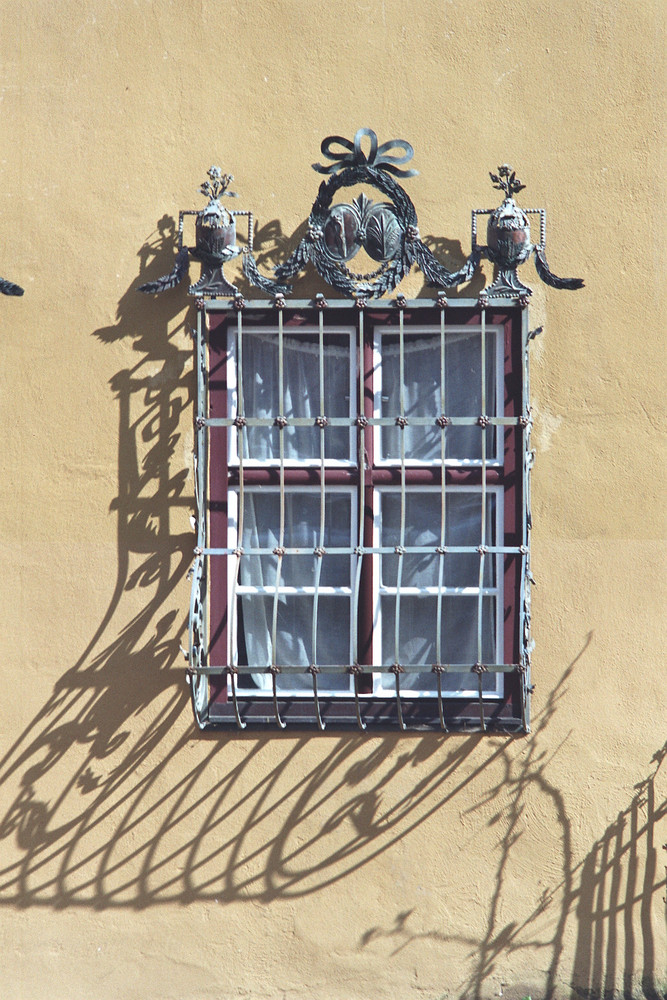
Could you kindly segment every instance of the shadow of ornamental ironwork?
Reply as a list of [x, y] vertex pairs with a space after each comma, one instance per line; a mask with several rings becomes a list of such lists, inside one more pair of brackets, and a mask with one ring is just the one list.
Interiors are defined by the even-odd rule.
[[[485, 933], [453, 933], [449, 927], [429, 925], [414, 908], [388, 915], [387, 922], [370, 927], [362, 934], [359, 946], [387, 959], [405, 950], [414, 950], [422, 940], [465, 947], [469, 958], [467, 973], [454, 991], [449, 983], [446, 995], [478, 1000], [498, 990], [501, 962], [515, 953], [529, 952], [535, 971], [529, 982], [502, 983], [506, 996], [577, 996], [591, 1000], [610, 998], [661, 1000], [663, 982], [658, 928], [664, 918], [667, 860], [660, 832], [667, 816], [667, 798], [659, 789], [665, 787], [666, 743], [653, 755], [647, 775], [635, 787], [635, 794], [580, 861], [575, 860], [572, 843], [572, 822], [565, 793], [559, 785], [557, 762], [560, 746], [547, 751], [544, 742], [548, 728], [566, 691], [566, 682], [592, 641], [592, 634], [568, 668], [535, 722], [534, 737], [520, 766], [505, 749], [499, 758], [505, 773], [502, 780], [488, 787], [466, 816], [492, 813], [486, 824], [500, 831], [493, 849], [496, 865], [488, 896]], [[506, 890], [525, 863], [522, 850], [526, 811], [539, 820], [540, 835], [553, 839], [556, 849], [551, 857], [549, 883], [521, 908], [513, 900], [511, 921], [501, 918], [507, 909]], [[574, 929], [576, 933], [575, 955], [568, 954], [565, 942]]]
[[[120, 412], [118, 519], [118, 579], [106, 614], [80, 659], [64, 674], [43, 707], [0, 762], [2, 864], [0, 868], [0, 907], [144, 908], [209, 900], [225, 904], [301, 898], [348, 879], [404, 841], [409, 846], [419, 834], [440, 845], [442, 829], [458, 829], [462, 820], [484, 856], [496, 859], [481, 930], [455, 930], [434, 920], [432, 908], [404, 910], [363, 931], [357, 947], [391, 954], [428, 940], [463, 945], [468, 955], [455, 996], [486, 996], [501, 954], [525, 952], [543, 976], [544, 996], [565, 982], [583, 997], [601, 996], [612, 981], [643, 982], [644, 995], [657, 1000], [659, 968], [652, 918], [665, 887], [658, 856], [657, 828], [667, 813], [667, 801], [657, 790], [667, 748], [660, 748], [626, 808], [608, 826], [583, 857], [574, 857], [567, 792], [559, 785], [558, 749], [549, 731], [572, 673], [590, 649], [590, 636], [536, 716], [530, 747], [504, 737], [384, 734], [370, 744], [359, 734], [340, 736], [272, 735], [270, 739], [242, 734], [226, 741], [193, 732], [179, 660], [180, 607], [192, 536], [171, 526], [191, 501], [175, 454], [177, 414], [189, 401], [189, 374], [181, 368], [181, 350], [165, 332], [162, 340], [135, 340], [141, 356], [133, 370], [119, 372], [113, 381]], [[522, 862], [526, 811], [537, 817], [552, 863], [540, 886], [503, 920], [505, 891]], [[114, 329], [96, 333], [104, 339], [141, 328], [137, 317], [127, 313]], [[124, 596], [140, 587], [146, 593], [141, 611], [126, 618]], [[565, 958], [565, 940], [576, 935], [575, 961]], [[438, 891], [462, 893], [446, 876]]]

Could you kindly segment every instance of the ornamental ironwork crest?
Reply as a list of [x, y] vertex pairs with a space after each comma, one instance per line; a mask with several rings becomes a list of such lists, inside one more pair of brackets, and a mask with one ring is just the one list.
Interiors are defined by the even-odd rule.
[[[321, 184], [308, 220], [308, 231], [288, 260], [275, 269], [279, 280], [285, 281], [295, 276], [310, 260], [325, 281], [349, 296], [378, 297], [393, 290], [415, 263], [431, 283], [441, 287], [450, 287], [471, 279], [480, 256], [474, 251], [458, 272], [452, 273], [439, 263], [420, 237], [416, 211], [411, 199], [396, 179], [417, 176], [417, 171], [402, 167], [415, 155], [412, 146], [405, 140], [393, 140], [378, 146], [376, 133], [370, 129], [359, 129], [352, 141], [339, 136], [328, 137], [321, 144], [322, 155], [333, 162], [329, 165], [313, 164], [313, 169], [330, 177]], [[363, 193], [350, 204], [333, 204], [333, 198], [340, 189], [361, 184], [369, 185], [384, 195], [387, 201], [373, 202]], [[370, 273], [354, 273], [346, 264], [363, 248], [378, 267]], [[368, 154], [363, 152], [362, 142], [366, 138], [369, 142]], [[394, 155], [391, 150], [400, 150], [402, 155]]]
[[[413, 265], [420, 269], [429, 285], [443, 290], [471, 280], [482, 258], [492, 261], [497, 271], [494, 282], [482, 292], [482, 297], [508, 297], [525, 299], [532, 291], [517, 278], [517, 268], [533, 254], [539, 278], [556, 289], [575, 289], [583, 286], [582, 279], [562, 279], [550, 271], [545, 254], [546, 214], [544, 209], [520, 209], [513, 196], [525, 187], [507, 163], [490, 175], [493, 185], [506, 196], [497, 209], [474, 209], [472, 213], [472, 244], [469, 256], [455, 272], [446, 268], [421, 239], [415, 206], [398, 180], [417, 176], [417, 170], [405, 168], [415, 154], [408, 141], [398, 138], [379, 145], [375, 131], [361, 127], [352, 140], [332, 135], [322, 141], [320, 151], [329, 164], [314, 163], [312, 169], [328, 177], [321, 184], [308, 218], [307, 231], [287, 260], [274, 268], [272, 277], [261, 273], [253, 252], [254, 217], [251, 211], [227, 210], [220, 199], [237, 196], [227, 189], [233, 178], [214, 165], [200, 189], [209, 201], [201, 210], [183, 210], [179, 212], [178, 251], [171, 273], [139, 287], [141, 292], [158, 293], [178, 285], [187, 275], [190, 257], [202, 263], [201, 277], [188, 289], [192, 295], [213, 297], [238, 294], [238, 289], [224, 274], [224, 265], [241, 254], [243, 272], [251, 284], [274, 296], [291, 293], [290, 281], [311, 263], [325, 282], [347, 296], [360, 299], [378, 298], [394, 290]], [[373, 200], [364, 190], [348, 202], [333, 202], [340, 190], [359, 186], [370, 187], [382, 197]], [[195, 216], [195, 246], [189, 247], [183, 244], [183, 223], [186, 215]], [[362, 249], [376, 266], [368, 272], [355, 272], [349, 265]], [[236, 218], [247, 216], [248, 232], [245, 248], [236, 244]], [[477, 215], [489, 214], [486, 246], [477, 243]], [[529, 213], [540, 214], [540, 240], [536, 245], [530, 242]]]

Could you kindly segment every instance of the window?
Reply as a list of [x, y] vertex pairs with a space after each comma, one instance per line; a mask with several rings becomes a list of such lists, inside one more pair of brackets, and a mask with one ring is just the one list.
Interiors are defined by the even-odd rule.
[[198, 543], [191, 611], [191, 646], [194, 650], [193, 699], [200, 724], [359, 725], [363, 727], [523, 729], [527, 726], [528, 609], [524, 583], [528, 572], [528, 421], [526, 373], [527, 311], [512, 303], [481, 306], [476, 300], [406, 300], [400, 297], [392, 302], [259, 302], [199, 301], [197, 435]]

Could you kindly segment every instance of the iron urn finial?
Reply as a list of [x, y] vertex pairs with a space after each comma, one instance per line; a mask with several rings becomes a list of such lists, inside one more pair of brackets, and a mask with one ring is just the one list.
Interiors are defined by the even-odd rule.
[[[505, 194], [503, 202], [495, 209], [475, 209], [472, 214], [472, 234], [473, 252], [477, 247], [477, 215], [489, 215], [487, 226], [487, 246], [478, 248], [480, 253], [488, 258], [497, 268], [497, 275], [493, 283], [484, 292], [484, 298], [509, 296], [523, 298], [532, 294], [532, 289], [522, 283], [517, 276], [517, 268], [534, 254], [538, 275], [543, 282], [555, 288], [574, 290], [584, 286], [583, 280], [578, 278], [561, 278], [550, 271], [545, 254], [546, 228], [546, 211], [542, 209], [522, 209], [516, 203], [514, 195], [525, 188], [510, 165], [504, 164], [498, 167], [498, 173], [489, 174], [494, 187]], [[529, 214], [540, 214], [540, 239], [538, 244], [531, 244]]]

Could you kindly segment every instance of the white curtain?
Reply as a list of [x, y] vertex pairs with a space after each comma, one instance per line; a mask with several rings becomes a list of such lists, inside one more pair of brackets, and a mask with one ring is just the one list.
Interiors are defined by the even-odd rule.
[[[243, 342], [243, 384], [245, 416], [272, 420], [280, 414], [288, 418], [350, 417], [352, 359], [350, 351], [350, 337], [343, 334], [326, 334], [324, 341], [324, 402], [320, 398], [319, 359], [319, 339], [313, 334], [285, 334], [283, 340], [283, 397], [281, 414], [278, 369], [278, 336], [274, 333], [265, 335], [254, 333], [245, 335]], [[317, 426], [301, 427], [289, 425], [283, 430], [284, 452], [286, 462], [320, 458], [320, 430]], [[279, 429], [272, 427], [250, 427], [244, 432], [245, 458], [266, 462], [275, 462], [279, 457]], [[349, 428], [328, 426], [325, 432], [325, 459], [351, 461]]]
[[[285, 493], [285, 548], [304, 548], [304, 555], [283, 555], [280, 581], [277, 581], [278, 557], [273, 554], [244, 556], [241, 560], [240, 585], [261, 589], [278, 585], [282, 587], [314, 587], [318, 559], [312, 551], [320, 545], [320, 492]], [[307, 667], [313, 662], [312, 631], [314, 594], [279, 594], [277, 613], [276, 644], [276, 663]], [[351, 647], [350, 595], [320, 594], [318, 598], [317, 656], [318, 664], [345, 665], [350, 663]], [[274, 595], [260, 593], [239, 596], [239, 616], [249, 667], [271, 665]], [[245, 497], [243, 547], [246, 551], [259, 548], [274, 548], [279, 545], [280, 501], [279, 493], [274, 490], [263, 492], [247, 491]], [[325, 522], [324, 547], [351, 547], [351, 495], [343, 492], [329, 492], [325, 499]], [[319, 582], [321, 587], [351, 587], [351, 555], [324, 554]], [[310, 676], [305, 674], [281, 674], [278, 684], [282, 690], [311, 690], [313, 685]], [[349, 690], [349, 675], [326, 673], [317, 678], [319, 690]], [[252, 674], [252, 685], [267, 691], [271, 686], [270, 675]]]
[[[400, 434], [405, 433], [405, 459], [428, 462], [439, 461], [441, 454], [441, 431], [434, 421], [441, 414], [441, 348], [439, 335], [428, 333], [404, 337], [404, 409], [406, 417], [429, 417], [434, 420], [430, 426], [407, 426], [403, 432], [398, 426], [382, 427], [382, 460], [399, 461], [401, 454]], [[445, 341], [445, 416], [478, 418], [482, 414], [481, 399], [481, 336], [477, 332], [448, 334]], [[382, 417], [394, 417], [400, 413], [400, 362], [398, 338], [394, 334], [382, 336]], [[481, 460], [481, 446], [482, 430], [477, 426], [448, 426], [445, 436], [447, 460]], [[495, 336], [486, 334], [486, 415], [496, 415], [496, 391]], [[487, 438], [487, 457], [493, 457], [494, 428], [490, 427], [485, 431]]]
[[[442, 586], [452, 588], [479, 587], [479, 555], [448, 553], [444, 557], [433, 552], [424, 554], [386, 555], [381, 556], [381, 586], [388, 588], [397, 587], [399, 558], [402, 560], [401, 591], [413, 587], [438, 587], [440, 560], [444, 558]], [[398, 660], [404, 663], [424, 663], [430, 667], [436, 660], [437, 594], [408, 595], [401, 593]], [[441, 629], [441, 662], [476, 663], [478, 656], [477, 639], [478, 599], [476, 595], [451, 594], [442, 596]], [[437, 548], [441, 540], [441, 499], [439, 491], [412, 490], [406, 492], [405, 528], [404, 545]], [[477, 546], [481, 543], [481, 490], [449, 490], [446, 495], [445, 522], [445, 546]], [[397, 545], [400, 540], [400, 492], [383, 490], [380, 499], [380, 543], [382, 547]], [[381, 596], [382, 646], [383, 663], [395, 662], [395, 593]], [[496, 662], [496, 596], [483, 597], [482, 657], [484, 662]], [[470, 672], [442, 675], [443, 691], [477, 689], [477, 679]], [[423, 674], [407, 674], [401, 678], [401, 687], [434, 691], [438, 682], [430, 671]], [[495, 545], [495, 496], [491, 492], [486, 499], [486, 545]], [[496, 556], [486, 555], [484, 570], [484, 587], [496, 587]], [[483, 689], [492, 691], [496, 686], [495, 674], [483, 674]]]
[[[326, 333], [324, 357], [324, 403], [320, 398], [318, 335], [287, 333], [283, 341], [283, 414], [287, 417], [350, 416], [352, 356], [348, 334]], [[249, 669], [240, 683], [268, 691], [271, 676], [253, 673], [251, 668], [271, 665], [274, 596], [261, 590], [276, 586], [277, 556], [272, 554], [243, 556], [238, 584], [258, 590], [238, 597], [239, 643]], [[285, 496], [285, 547], [303, 547], [306, 554], [283, 556], [280, 587], [313, 587], [317, 558], [311, 553], [319, 546], [320, 492], [300, 490]], [[243, 385], [245, 415], [272, 419], [280, 413], [277, 334], [247, 333], [243, 341]], [[435, 334], [405, 336], [404, 365], [404, 401], [406, 415], [435, 417], [441, 412], [440, 371], [440, 336]], [[479, 416], [481, 412], [481, 339], [478, 331], [447, 335], [445, 411], [448, 416]], [[275, 662], [307, 667], [314, 661], [312, 645], [313, 594], [281, 593], [278, 597]], [[435, 661], [436, 595], [401, 595], [399, 661], [432, 665]], [[443, 662], [477, 661], [477, 597], [450, 594], [443, 598], [441, 653]], [[348, 595], [320, 595], [318, 601], [317, 663], [346, 665], [351, 662], [351, 603]], [[246, 490], [243, 549], [274, 548], [279, 544], [280, 502], [277, 490]], [[440, 545], [440, 498], [438, 492], [412, 491], [406, 495], [406, 545]], [[447, 545], [479, 545], [481, 537], [481, 493], [450, 491], [447, 496]], [[327, 491], [324, 547], [353, 545], [351, 493]], [[382, 336], [382, 415], [394, 417], [399, 413], [399, 349], [396, 335]], [[319, 460], [321, 439], [319, 427], [288, 427], [283, 432], [285, 461]], [[440, 459], [440, 428], [433, 426], [405, 428], [406, 458], [432, 462]], [[243, 434], [247, 458], [274, 464], [279, 459], [279, 432], [275, 427], [250, 428]], [[446, 428], [447, 458], [480, 460], [482, 429], [473, 426]], [[405, 556], [401, 586], [438, 586], [438, 555]], [[479, 556], [475, 554], [446, 556], [444, 586], [478, 586]], [[387, 491], [381, 497], [381, 545], [399, 544], [400, 495]], [[320, 585], [351, 588], [352, 557], [324, 555]], [[383, 663], [394, 663], [395, 595], [381, 597]], [[324, 435], [327, 460], [352, 460], [349, 429], [327, 427]], [[496, 597], [484, 598], [483, 659], [495, 662]], [[496, 413], [494, 336], [487, 336], [487, 415]], [[382, 429], [382, 458], [397, 461], [400, 457], [400, 430], [394, 426]], [[401, 687], [434, 691], [436, 678], [429, 672], [402, 677]], [[476, 688], [477, 681], [469, 673], [444, 676], [443, 688], [453, 691]], [[321, 674], [318, 686], [323, 690], [350, 690], [348, 674]], [[312, 679], [306, 674], [280, 676], [281, 690], [312, 690]], [[397, 556], [383, 556], [383, 585], [395, 587]], [[492, 496], [488, 497], [487, 544], [492, 544], [495, 521]], [[485, 586], [495, 586], [495, 560], [487, 556]], [[495, 675], [483, 675], [486, 690], [495, 689]], [[489, 456], [495, 430], [486, 430]]]

